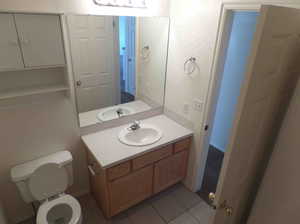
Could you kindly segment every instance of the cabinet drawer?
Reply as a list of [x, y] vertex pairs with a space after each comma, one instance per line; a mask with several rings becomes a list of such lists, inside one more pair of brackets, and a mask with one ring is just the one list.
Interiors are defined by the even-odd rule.
[[189, 149], [191, 141], [191, 140], [190, 136], [189, 138], [184, 139], [175, 143], [174, 146], [174, 153], [176, 153], [184, 150]]
[[168, 145], [168, 146], [162, 148], [146, 154], [135, 159], [133, 159], [133, 170], [139, 169], [155, 162], [162, 159], [172, 155], [172, 145]]
[[128, 161], [123, 163], [122, 163], [118, 165], [108, 169], [107, 172], [108, 178], [109, 180], [113, 180], [117, 178], [121, 177], [129, 173], [130, 171], [130, 161]]

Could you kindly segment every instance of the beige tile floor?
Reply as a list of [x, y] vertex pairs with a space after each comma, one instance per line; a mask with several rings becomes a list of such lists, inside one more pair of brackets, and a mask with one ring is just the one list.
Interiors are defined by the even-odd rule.
[[[79, 201], [82, 207], [83, 216], [83, 220], [82, 224], [164, 224], [168, 223], [173, 224], [208, 224], [210, 218], [215, 211], [210, 207], [196, 194], [187, 190], [183, 185], [179, 184], [155, 196], [123, 212], [110, 220], [106, 220], [97, 205], [95, 201], [91, 195], [86, 195], [79, 198]], [[34, 223], [29, 221], [21, 224], [32, 224]]]

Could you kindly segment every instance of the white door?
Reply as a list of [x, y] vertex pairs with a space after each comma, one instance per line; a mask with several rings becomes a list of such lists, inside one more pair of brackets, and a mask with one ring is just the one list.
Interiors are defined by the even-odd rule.
[[71, 52], [73, 68], [76, 84], [76, 90], [77, 104], [79, 112], [84, 112], [105, 107], [114, 105], [116, 101], [115, 88], [115, 81], [113, 57], [114, 42], [113, 41], [113, 17], [107, 16], [83, 16], [73, 15], [68, 17], [68, 26], [70, 34]]
[[[252, 200], [254, 187], [257, 180], [260, 168], [265, 163], [264, 156], [271, 150], [276, 139], [276, 135], [280, 126], [282, 117], [299, 75], [300, 41], [299, 37], [300, 33], [300, 10], [294, 9], [271, 6], [262, 6], [258, 24], [253, 43], [252, 52], [250, 57], [247, 71], [239, 101], [236, 119], [233, 126], [233, 130], [229, 145], [226, 151], [222, 169], [217, 189], [215, 203], [217, 207], [216, 213], [213, 219], [212, 223], [217, 224], [232, 224], [245, 223], [244, 216], [247, 206], [249, 206], [249, 198]], [[228, 216], [229, 212], [232, 207], [232, 215]], [[221, 207], [227, 207], [227, 210]]]
[[21, 52], [19, 45], [17, 33], [15, 25], [14, 16], [13, 14], [0, 14], [0, 28], [1, 32], [0, 41], [0, 71], [2, 71], [14, 69], [19, 69], [24, 68]]
[[300, 168], [299, 157], [299, 150], [300, 140], [299, 136], [300, 116], [300, 80], [298, 80], [298, 85], [292, 99], [286, 116], [285, 117], [278, 139], [262, 181], [249, 218], [246, 224], [255, 224], [259, 223], [268, 224], [288, 224], [299, 223], [300, 217], [300, 204], [299, 195], [300, 183], [299, 172]]
[[15, 14], [15, 17], [17, 29], [20, 40], [23, 55], [25, 67], [55, 66], [65, 64], [64, 51], [62, 39], [62, 33], [61, 28], [60, 19], [58, 15], [49, 15], [27, 14]]

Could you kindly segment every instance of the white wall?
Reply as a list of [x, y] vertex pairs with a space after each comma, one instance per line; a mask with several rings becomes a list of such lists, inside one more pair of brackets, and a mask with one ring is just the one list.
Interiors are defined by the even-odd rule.
[[69, 100], [60, 94], [47, 94], [34, 97], [25, 97], [21, 99], [13, 101], [1, 101], [0, 114], [0, 139], [1, 145], [0, 156], [1, 160], [0, 165], [0, 199], [8, 211], [8, 217], [14, 221], [26, 218], [31, 214], [31, 210], [30, 206], [24, 203], [20, 197], [16, 187], [10, 180], [10, 169], [15, 165], [58, 151], [65, 149], [70, 150], [74, 158], [74, 185], [72, 191], [78, 193], [89, 190], [88, 183], [84, 149], [79, 137], [79, 132], [76, 121], [76, 117]]
[[282, 126], [280, 132], [278, 139], [267, 168], [253, 207], [250, 217], [247, 223], [250, 224], [262, 223], [267, 224], [295, 223], [299, 223], [300, 216], [299, 212], [300, 206], [299, 194], [300, 184], [299, 172], [300, 168], [300, 161], [299, 163], [300, 153], [299, 149], [300, 143], [299, 133], [300, 119], [300, 81], [299, 79], [297, 88], [291, 102]]
[[[207, 149], [201, 148], [201, 140], [204, 136], [203, 126], [203, 119], [204, 115], [203, 110], [199, 112], [192, 109], [192, 104], [194, 97], [202, 100], [205, 105], [211, 75], [210, 71], [212, 64], [220, 13], [221, 3], [227, 3], [231, 2], [245, 4], [245, 0], [236, 0], [232, 1], [228, 0], [171, 0], [170, 5], [171, 28], [170, 39], [170, 44], [167, 79], [166, 94], [166, 110], [175, 114], [187, 123], [193, 124], [194, 136], [194, 145], [190, 155], [190, 159], [188, 175], [186, 182], [187, 186], [194, 190], [199, 189], [201, 184], [204, 170], [207, 153]], [[185, 75], [183, 71], [183, 64], [185, 60], [192, 56], [196, 57], [199, 68], [192, 76]], [[266, 2], [270, 4], [275, 3], [282, 3], [283, 1], [279, 0], [266, 1], [258, 0], [252, 0], [251, 3], [261, 3]], [[186, 104], [190, 105], [190, 109], [189, 113], [185, 113], [184, 106]], [[286, 3], [299, 3], [299, 0], [284, 1]]]
[[[137, 50], [137, 68], [136, 77], [137, 81], [136, 88], [136, 97], [146, 102], [150, 101], [153, 106], [163, 106], [165, 85], [166, 69], [168, 46], [169, 18], [165, 17], [157, 17], [155, 18], [139, 18], [137, 22], [138, 26], [137, 33], [138, 31]], [[141, 56], [142, 48], [148, 45], [150, 49], [149, 57], [144, 60]]]
[[248, 58], [251, 48], [253, 36], [256, 28], [256, 22], [258, 13], [254, 12], [235, 12], [233, 15], [233, 20], [226, 58], [218, 101], [210, 140], [210, 144], [214, 146], [218, 149], [224, 152], [228, 143], [235, 114], [236, 107], [240, 93], [240, 89], [244, 76]]

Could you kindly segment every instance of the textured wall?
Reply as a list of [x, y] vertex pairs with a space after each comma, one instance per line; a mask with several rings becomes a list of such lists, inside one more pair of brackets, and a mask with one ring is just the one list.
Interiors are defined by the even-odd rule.
[[[141, 99], [145, 96], [151, 101], [159, 106], [163, 105], [164, 97], [166, 70], [166, 66], [168, 46], [169, 18], [164, 17], [160, 17], [156, 18], [142, 18], [138, 19], [138, 50], [137, 57], [138, 69], [136, 74], [137, 80], [137, 97]], [[144, 60], [141, 56], [142, 48], [145, 46], [149, 46], [150, 50], [149, 57]]]
[[[192, 109], [193, 98], [197, 98], [204, 102], [204, 106], [207, 102], [207, 96], [209, 84], [211, 77], [211, 71], [218, 28], [221, 5], [223, 3], [228, 3], [232, 2], [238, 4], [245, 4], [245, 0], [184, 0], [170, 0], [170, 7], [171, 27], [170, 40], [170, 44], [167, 79], [166, 94], [166, 109], [180, 116], [190, 123], [192, 123], [195, 134], [194, 148], [190, 157], [190, 166], [186, 183], [189, 187], [195, 190], [200, 188], [205, 165], [205, 161], [207, 154], [207, 149], [201, 148], [201, 138], [205, 137], [203, 130], [204, 114], [204, 110], [200, 111], [196, 111]], [[196, 57], [199, 68], [192, 76], [185, 75], [183, 71], [183, 64], [185, 60], [191, 56]], [[298, 0], [285, 1], [279, 0], [271, 0], [267, 1], [259, 0], [254, 0], [250, 3], [259, 3], [274, 4], [279, 3], [283, 4], [294, 3], [299, 3]], [[186, 114], [184, 109], [185, 104], [190, 105], [190, 112]]]

